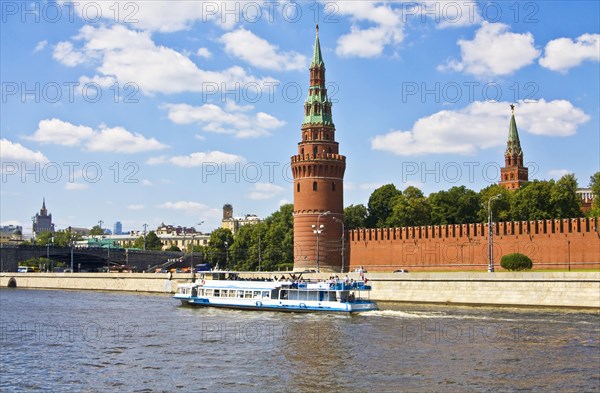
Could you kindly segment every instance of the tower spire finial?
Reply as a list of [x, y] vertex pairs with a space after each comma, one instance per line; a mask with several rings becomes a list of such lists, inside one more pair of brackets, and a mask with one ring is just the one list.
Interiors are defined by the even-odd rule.
[[510, 106], [513, 116], [514, 114], [515, 106], [514, 104], [510, 104]]
[[319, 30], [319, 26], [317, 22], [316, 27], [316, 33], [318, 36]]

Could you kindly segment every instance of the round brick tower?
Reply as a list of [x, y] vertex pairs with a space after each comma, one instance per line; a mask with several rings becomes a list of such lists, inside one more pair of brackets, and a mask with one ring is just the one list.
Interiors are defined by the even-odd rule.
[[314, 52], [310, 68], [310, 83], [308, 96], [304, 105], [304, 118], [301, 129], [301, 140], [298, 144], [298, 154], [291, 157], [291, 165], [294, 181], [294, 269], [308, 268], [323, 271], [340, 271], [342, 264], [342, 230], [341, 221], [343, 217], [343, 180], [345, 169], [345, 156], [339, 155], [339, 146], [335, 139], [335, 127], [332, 120], [331, 103], [327, 95], [325, 84], [325, 66], [322, 58], [317, 25]]

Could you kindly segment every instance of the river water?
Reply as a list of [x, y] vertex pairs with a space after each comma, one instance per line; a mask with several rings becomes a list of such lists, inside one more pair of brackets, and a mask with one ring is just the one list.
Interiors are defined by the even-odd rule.
[[380, 302], [381, 310], [357, 315], [276, 313], [183, 307], [168, 295], [82, 291], [64, 291], [0, 289], [0, 391], [177, 392], [317, 392], [600, 392], [600, 314], [589, 311], [412, 305]]

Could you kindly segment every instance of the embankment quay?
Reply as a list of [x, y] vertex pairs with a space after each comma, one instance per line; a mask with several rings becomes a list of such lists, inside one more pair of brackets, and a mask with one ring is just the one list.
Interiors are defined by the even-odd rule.
[[[373, 288], [371, 298], [377, 301], [384, 301], [422, 303], [440, 303], [468, 305], [488, 305], [542, 307], [600, 308], [600, 272], [498, 272], [494, 273], [456, 272], [437, 273], [425, 272], [423, 273], [368, 273], [367, 277]], [[47, 289], [116, 291], [167, 293], [175, 293], [178, 283], [189, 282], [191, 278], [189, 273], [173, 274], [169, 280], [169, 274], [151, 273], [18, 273], [2, 272], [0, 276], [0, 288], [13, 287]], [[262, 278], [269, 279], [275, 276], [281, 276], [281, 272], [241, 273], [242, 278]], [[326, 273], [318, 274], [303, 274], [303, 278], [324, 279], [328, 277]], [[359, 279], [358, 274], [350, 273], [350, 278]]]

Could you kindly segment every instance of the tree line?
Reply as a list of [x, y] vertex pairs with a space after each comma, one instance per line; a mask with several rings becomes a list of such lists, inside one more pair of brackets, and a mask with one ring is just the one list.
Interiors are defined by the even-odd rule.
[[[495, 197], [492, 203], [494, 221], [521, 221], [547, 219], [584, 217], [581, 207], [582, 200], [576, 192], [579, 186], [574, 174], [566, 174], [558, 180], [534, 180], [514, 191], [509, 191], [496, 184], [491, 185], [477, 192], [462, 186], [454, 187], [425, 196], [418, 188], [411, 186], [402, 191], [393, 184], [382, 185], [372, 193], [366, 207], [362, 204], [348, 206], [344, 210], [344, 218], [347, 229], [437, 225], [487, 222], [489, 198]], [[595, 197], [592, 209], [587, 215], [592, 216], [600, 216], [600, 171], [591, 176], [590, 186]]]

